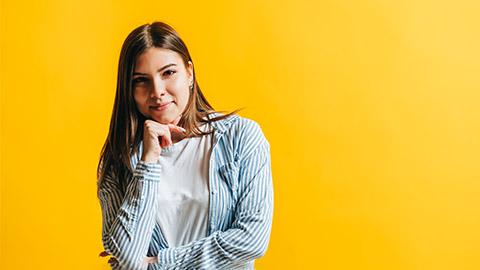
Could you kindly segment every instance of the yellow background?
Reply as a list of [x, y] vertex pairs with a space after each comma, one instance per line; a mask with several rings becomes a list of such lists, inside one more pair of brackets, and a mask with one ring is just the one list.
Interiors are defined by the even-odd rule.
[[105, 258], [97, 257], [101, 249], [101, 213], [96, 194], [95, 171], [101, 147], [106, 137], [114, 98], [118, 57], [123, 40], [132, 29], [147, 22], [162, 20], [175, 27], [187, 44], [193, 57], [198, 81], [209, 101], [220, 111], [246, 107], [240, 114], [259, 122], [271, 144], [275, 197], [274, 225], [269, 249], [265, 257], [256, 262], [257, 269], [322, 269], [455, 270], [480, 269], [480, 92], [480, 1], [450, 1], [426, 0], [404, 1], [375, 0], [297, 1], [22, 1], [1, 1], [1, 269], [108, 269]]

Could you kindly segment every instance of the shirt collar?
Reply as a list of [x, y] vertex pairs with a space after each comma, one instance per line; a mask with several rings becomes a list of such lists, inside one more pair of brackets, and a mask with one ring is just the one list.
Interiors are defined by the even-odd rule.
[[[235, 114], [232, 115], [219, 121], [215, 121], [211, 122], [211, 124], [216, 131], [220, 134], [221, 134], [228, 130], [230, 127], [234, 122], [236, 120], [240, 117], [239, 116]], [[215, 117], [223, 115], [225, 115], [220, 113], [214, 112], [215, 113], [210, 113], [208, 116], [209, 120], [211, 117]]]

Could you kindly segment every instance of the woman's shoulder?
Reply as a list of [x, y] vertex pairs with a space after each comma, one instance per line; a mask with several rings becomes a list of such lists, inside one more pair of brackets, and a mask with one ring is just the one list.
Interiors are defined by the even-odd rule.
[[[239, 135], [259, 135], [260, 132], [263, 135], [262, 129], [259, 123], [253, 119], [235, 114], [233, 114], [225, 118], [214, 122], [212, 124], [226, 132], [230, 131], [231, 133], [235, 133]], [[209, 117], [216, 117], [221, 116], [226, 114], [219, 113], [211, 113]]]
[[237, 114], [234, 114], [226, 118], [218, 121], [218, 123], [214, 123], [219, 131], [225, 133], [227, 141], [232, 145], [236, 145], [238, 147], [238, 151], [242, 152], [247, 155], [251, 151], [261, 146], [269, 147], [269, 143], [262, 129], [261, 125], [257, 121], [247, 117], [241, 116]]

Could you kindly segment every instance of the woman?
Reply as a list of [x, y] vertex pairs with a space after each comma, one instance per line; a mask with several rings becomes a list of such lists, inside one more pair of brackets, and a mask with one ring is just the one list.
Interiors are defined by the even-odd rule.
[[104, 256], [111, 255], [109, 262], [113, 269], [253, 269], [255, 259], [264, 256], [269, 242], [273, 213], [273, 192], [270, 157], [270, 146], [259, 125], [254, 121], [235, 114], [238, 110], [228, 114], [222, 114], [214, 110], [202, 93], [196, 80], [193, 62], [185, 45], [173, 28], [161, 21], [135, 28], [124, 41], [120, 57], [116, 95], [108, 136], [102, 150], [98, 167], [98, 194], [102, 211], [102, 239], [105, 250], [99, 255]]

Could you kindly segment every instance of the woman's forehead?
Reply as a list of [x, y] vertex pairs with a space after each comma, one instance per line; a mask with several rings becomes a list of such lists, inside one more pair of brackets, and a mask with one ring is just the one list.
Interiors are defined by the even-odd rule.
[[162, 67], [165, 65], [172, 63], [179, 65], [182, 63], [182, 59], [180, 55], [176, 52], [172, 50], [161, 48], [157, 48], [153, 47], [155, 48], [150, 48], [145, 51], [138, 56], [135, 62], [136, 69], [141, 68], [153, 69]]

